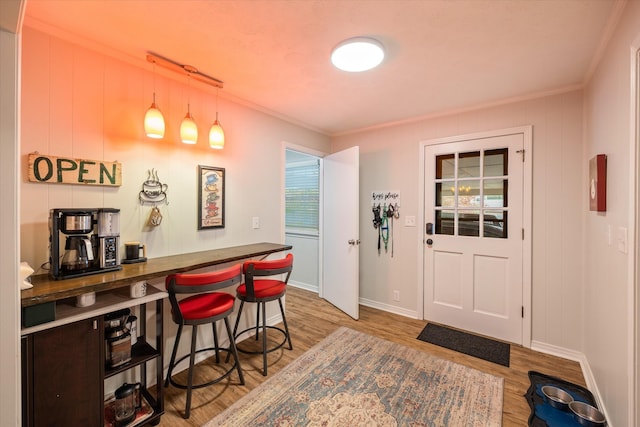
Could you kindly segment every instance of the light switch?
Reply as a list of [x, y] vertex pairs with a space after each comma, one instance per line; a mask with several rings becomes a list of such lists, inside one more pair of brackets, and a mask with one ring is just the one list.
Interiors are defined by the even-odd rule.
[[414, 216], [405, 216], [405, 226], [411, 227], [415, 227], [416, 225], [416, 217]]
[[619, 227], [618, 230], [617, 236], [617, 240], [618, 250], [623, 253], [627, 254], [627, 228], [625, 227]]
[[257, 229], [260, 228], [260, 218], [258, 217], [253, 217], [252, 220], [252, 227], [253, 229]]

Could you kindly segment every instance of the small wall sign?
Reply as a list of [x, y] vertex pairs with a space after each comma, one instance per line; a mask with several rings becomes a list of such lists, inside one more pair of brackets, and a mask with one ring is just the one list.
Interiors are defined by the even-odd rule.
[[598, 154], [589, 161], [589, 189], [590, 211], [605, 212], [606, 210], [606, 180], [607, 158], [606, 154]]
[[50, 183], [96, 185], [103, 186], [121, 186], [122, 180], [122, 167], [120, 163], [116, 162], [109, 162], [97, 160], [77, 159], [44, 155], [36, 153], [30, 153], [28, 156], [28, 180], [31, 182]]
[[371, 199], [372, 205], [376, 205], [380, 204], [381, 205], [386, 203], [387, 205], [392, 204], [400, 206], [400, 191], [373, 191], [371, 194]]

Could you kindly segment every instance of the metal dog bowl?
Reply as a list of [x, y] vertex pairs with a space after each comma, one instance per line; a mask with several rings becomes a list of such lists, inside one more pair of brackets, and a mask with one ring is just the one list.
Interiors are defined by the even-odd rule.
[[577, 422], [584, 426], [591, 427], [597, 427], [606, 425], [606, 420], [603, 414], [596, 408], [590, 405], [583, 402], [574, 401], [568, 404], [571, 411], [572, 411]]
[[546, 398], [547, 402], [553, 407], [562, 410], [568, 410], [569, 404], [574, 401], [573, 397], [569, 393], [562, 389], [557, 387], [547, 385], [542, 387], [542, 392]]

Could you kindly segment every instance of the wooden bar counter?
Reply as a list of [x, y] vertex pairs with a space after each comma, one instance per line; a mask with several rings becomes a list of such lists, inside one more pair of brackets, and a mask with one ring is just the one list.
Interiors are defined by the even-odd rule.
[[26, 307], [78, 296], [86, 293], [107, 291], [127, 286], [133, 282], [158, 278], [174, 273], [181, 273], [200, 268], [258, 257], [292, 249], [290, 245], [267, 243], [265, 242], [170, 256], [151, 258], [144, 262], [133, 264], [122, 264], [122, 270], [95, 274], [74, 278], [58, 280], [51, 279], [48, 275], [32, 276], [33, 288], [21, 291], [21, 306]]

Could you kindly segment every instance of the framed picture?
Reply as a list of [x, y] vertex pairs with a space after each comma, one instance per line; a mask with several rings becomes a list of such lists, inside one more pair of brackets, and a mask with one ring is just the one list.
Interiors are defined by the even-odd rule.
[[199, 165], [198, 168], [198, 229], [219, 228], [224, 228], [225, 224], [225, 179], [226, 181], [225, 169]]
[[607, 158], [605, 154], [598, 154], [589, 161], [589, 189], [590, 211], [605, 212], [606, 210], [606, 180]]

